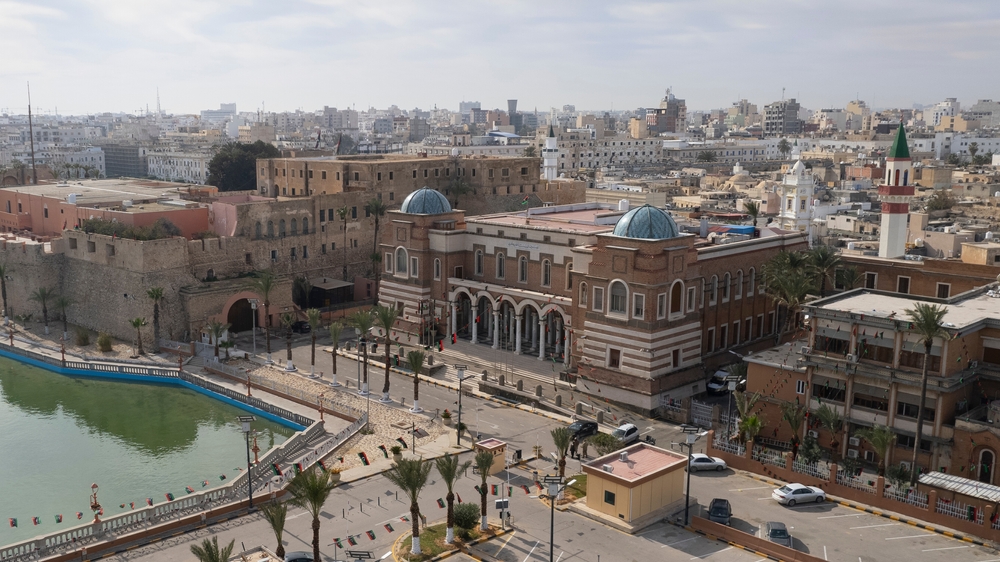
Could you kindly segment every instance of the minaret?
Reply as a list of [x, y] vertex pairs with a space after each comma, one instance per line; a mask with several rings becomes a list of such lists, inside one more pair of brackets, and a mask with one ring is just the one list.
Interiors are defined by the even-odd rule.
[[881, 258], [897, 258], [905, 255], [909, 208], [909, 204], [914, 195], [914, 189], [911, 183], [912, 163], [908, 148], [903, 124], [901, 122], [887, 159], [884, 183], [878, 189], [882, 212], [879, 254]]
[[558, 174], [558, 152], [557, 139], [554, 133], [553, 127], [550, 123], [548, 134], [545, 140], [545, 146], [543, 150], [543, 180], [552, 181], [556, 179]]

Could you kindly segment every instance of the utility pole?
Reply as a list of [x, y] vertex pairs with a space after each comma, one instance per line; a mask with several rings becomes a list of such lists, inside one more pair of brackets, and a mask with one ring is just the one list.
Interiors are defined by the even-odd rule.
[[32, 185], [37, 185], [37, 177], [35, 155], [34, 151], [32, 115], [30, 93], [30, 81], [27, 86], [28, 104], [29, 130], [29, 136], [31, 157], [32, 175]]

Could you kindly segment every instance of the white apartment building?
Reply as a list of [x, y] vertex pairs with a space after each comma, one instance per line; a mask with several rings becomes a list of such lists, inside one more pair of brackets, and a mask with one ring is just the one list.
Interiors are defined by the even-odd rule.
[[[558, 161], [558, 172], [583, 168], [598, 168], [610, 166], [623, 166], [633, 164], [649, 164], [663, 162], [663, 148], [662, 139], [653, 138], [641, 139], [634, 139], [626, 135], [605, 136], [600, 130], [588, 128], [566, 128], [555, 132], [559, 152]], [[539, 127], [539, 135], [535, 138], [536, 154], [541, 154], [546, 136], [547, 130]]]
[[[699, 154], [706, 151], [712, 153], [715, 158], [714, 162], [734, 164], [740, 162], [757, 162], [782, 158], [781, 154], [778, 150], [779, 138], [710, 142], [691, 142], [683, 140], [661, 140], [663, 147], [663, 161], [681, 161], [692, 162], [697, 161]], [[788, 141], [795, 142], [795, 138]]]
[[941, 124], [942, 117], [952, 117], [960, 114], [960, 104], [956, 98], [946, 98], [945, 100], [936, 104], [928, 109], [924, 110], [924, 119], [927, 126], [937, 126]]
[[205, 184], [208, 176], [208, 164], [212, 157], [211, 154], [203, 153], [159, 152], [149, 152], [148, 157], [148, 172], [151, 177], [169, 181], [180, 181], [188, 183]]
[[87, 147], [80, 149], [54, 148], [49, 153], [49, 162], [54, 165], [62, 164], [76, 167], [77, 175], [81, 177], [84, 175], [84, 168], [90, 168], [97, 169], [103, 177], [106, 173], [105, 158], [102, 147]]

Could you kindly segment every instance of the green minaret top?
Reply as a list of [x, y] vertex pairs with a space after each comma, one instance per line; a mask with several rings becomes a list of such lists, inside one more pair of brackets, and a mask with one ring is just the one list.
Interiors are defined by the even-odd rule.
[[897, 133], [889, 153], [888, 158], [909, 159], [910, 157], [903, 124], [901, 123], [897, 130]]
[[552, 124], [550, 123], [548, 134], [547, 136], [550, 137], [555, 137], [554, 130]]

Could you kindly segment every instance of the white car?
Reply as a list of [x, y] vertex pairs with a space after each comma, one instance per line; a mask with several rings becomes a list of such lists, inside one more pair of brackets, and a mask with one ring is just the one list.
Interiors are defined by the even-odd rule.
[[812, 502], [821, 503], [826, 501], [826, 493], [820, 488], [795, 483], [788, 484], [772, 492], [772, 498], [782, 504], [790, 507], [800, 503], [805, 503]]
[[626, 423], [613, 431], [612, 435], [620, 441], [623, 446], [631, 443], [639, 438], [639, 430], [634, 424]]
[[722, 471], [727, 469], [726, 463], [722, 458], [713, 457], [700, 453], [691, 454], [690, 466], [691, 472], [696, 471], [711, 470]]

